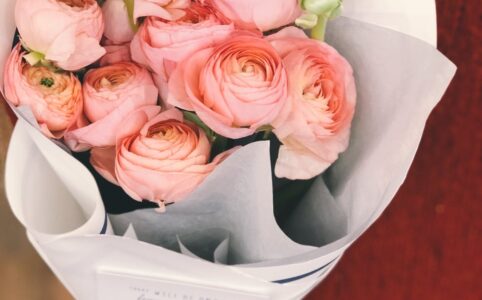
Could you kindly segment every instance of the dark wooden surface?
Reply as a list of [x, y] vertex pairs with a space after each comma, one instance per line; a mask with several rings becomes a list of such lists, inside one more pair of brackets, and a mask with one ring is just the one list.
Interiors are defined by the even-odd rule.
[[38, 300], [47, 299], [51, 300], [70, 299], [69, 295], [63, 286], [61, 285], [28, 242], [26, 236], [24, 228], [18, 222], [13, 215], [5, 199], [4, 184], [4, 164], [8, 141], [10, 137], [12, 128], [11, 122], [5, 111], [5, 107], [0, 95], [1, 106], [0, 104], [0, 230], [0, 299]]
[[[470, 300], [482, 299], [482, 146], [482, 46], [482, 12], [480, 0], [438, 0], [439, 48], [458, 65], [459, 69], [455, 80], [429, 120], [421, 146], [407, 179], [394, 201], [381, 218], [347, 253], [333, 272], [307, 299], [411, 299]], [[4, 198], [3, 170], [0, 175], [0, 286], [0, 299], [70, 299], [69, 295], [52, 274], [27, 242], [24, 231], [12, 215]], [[7, 144], [12, 128], [3, 107], [0, 105], [0, 171], [4, 168], [4, 158]]]

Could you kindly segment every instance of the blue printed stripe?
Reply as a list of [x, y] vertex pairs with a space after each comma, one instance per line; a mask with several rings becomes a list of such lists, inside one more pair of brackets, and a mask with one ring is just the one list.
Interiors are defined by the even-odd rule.
[[100, 234], [106, 234], [108, 222], [108, 217], [106, 213], [105, 216], [105, 217], [103, 226], [100, 232]]
[[[305, 278], [318, 272], [321, 271], [326, 268], [334, 262], [338, 257], [321, 267], [305, 274], [289, 278], [273, 281], [273, 283], [284, 284], [299, 280]], [[106, 213], [103, 226], [100, 232], [100, 234], [106, 234], [108, 222], [108, 217]]]
[[302, 279], [314, 274], [324, 269], [333, 263], [338, 257], [336, 258], [325, 265], [317, 269], [310, 272], [306, 273], [302, 275], [297, 276], [285, 279], [277, 280], [278, 281], [273, 281], [273, 283], [285, 284], [288, 283]]

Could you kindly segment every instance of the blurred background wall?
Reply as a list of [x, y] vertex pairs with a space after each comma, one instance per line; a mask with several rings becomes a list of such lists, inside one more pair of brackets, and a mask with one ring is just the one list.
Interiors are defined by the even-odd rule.
[[[471, 300], [482, 299], [482, 160], [482, 9], [478, 0], [437, 0], [439, 36], [439, 49], [456, 63], [459, 69], [455, 79], [442, 101], [430, 117], [422, 143], [406, 182], [402, 187], [394, 201], [381, 218], [347, 253], [333, 272], [307, 299], [434, 299], [447, 300], [458, 299]], [[72, 299], [37, 255], [26, 239], [25, 232], [11, 213], [5, 199], [3, 173], [5, 155], [12, 126], [4, 105], [0, 106], [0, 299], [55, 300]]]

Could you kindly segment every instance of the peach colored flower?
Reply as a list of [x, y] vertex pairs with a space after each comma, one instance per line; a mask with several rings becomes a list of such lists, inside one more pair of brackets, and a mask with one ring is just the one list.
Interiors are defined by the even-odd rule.
[[138, 19], [142, 17], [147, 17], [151, 16], [157, 18], [167, 21], [175, 21], [185, 16], [185, 11], [190, 5], [190, 0], [137, 0], [133, 1], [133, 11], [131, 16], [125, 0], [107, 0], [102, 7], [105, 20], [105, 30], [104, 35], [116, 44], [122, 44], [131, 41], [135, 33], [134, 25], [138, 23]]
[[351, 66], [335, 49], [325, 43], [310, 39], [299, 29], [292, 27], [285, 29], [274, 35], [267, 37], [278, 51], [282, 57], [287, 70], [289, 83], [289, 96], [292, 109], [289, 116], [286, 120], [274, 122], [275, 133], [282, 143], [275, 169], [276, 176], [291, 179], [308, 179], [320, 174], [329, 167], [348, 146], [351, 123], [354, 113], [356, 101], [356, 88]]
[[294, 22], [302, 13], [301, 7], [298, 0], [212, 0], [215, 7], [224, 15], [235, 22], [239, 27], [246, 29], [258, 29], [262, 31], [267, 31], [281, 27]]
[[206, 48], [195, 53], [179, 65], [174, 72], [169, 82], [169, 90], [168, 103], [183, 109], [196, 112], [203, 122], [220, 135], [235, 139], [251, 135], [261, 126], [270, 124], [287, 107], [287, 75], [281, 58], [269, 42], [260, 37], [244, 33], [239, 33], [215, 47]]
[[132, 59], [137, 62], [149, 68], [155, 72], [155, 79], [161, 92], [162, 97], [164, 100], [167, 92], [167, 82], [170, 75], [176, 67], [177, 63], [184, 60], [196, 52], [200, 50], [213, 45], [217, 42], [226, 39], [234, 30], [234, 26], [225, 24], [221, 16], [217, 15], [210, 7], [197, 3], [193, 3], [191, 7], [186, 10], [186, 15], [180, 20], [173, 22], [167, 22], [161, 19], [150, 17], [145, 19], [138, 32], [132, 42], [131, 47]]
[[103, 33], [104, 25], [101, 9], [95, 0], [16, 0], [15, 17], [17, 27], [23, 42], [30, 49], [43, 55], [46, 60], [52, 61], [59, 67], [66, 70], [78, 70], [94, 62], [106, 52], [99, 44]]
[[81, 83], [71, 72], [57, 72], [43, 66], [31, 66], [21, 58], [26, 53], [21, 51], [21, 47], [19, 43], [11, 53], [6, 63], [4, 73], [5, 97], [13, 106], [28, 106], [33, 113], [43, 133], [48, 137], [58, 139], [62, 138], [65, 132], [76, 124], [80, 119], [83, 107]]
[[127, 117], [136, 110], [144, 106], [157, 104], [158, 92], [148, 71], [131, 62], [122, 62], [111, 65], [95, 69], [91, 69], [85, 76], [83, 85], [84, 105], [84, 114], [91, 124], [69, 132], [65, 136], [65, 142], [73, 151], [81, 151], [86, 150], [92, 147], [103, 147], [115, 145], [115, 139], [117, 132]]
[[185, 15], [185, 10], [191, 5], [191, 0], [135, 0], [134, 11], [133, 13], [135, 21], [136, 20], [141, 17], [147, 17], [151, 16], [162, 19], [168, 21], [173, 21], [177, 20], [181, 18]]
[[93, 149], [91, 163], [106, 179], [119, 184], [129, 196], [138, 201], [147, 200], [158, 203], [162, 210], [165, 204], [180, 201], [195, 189], [213, 171], [215, 167], [229, 155], [234, 149], [219, 155], [211, 162], [209, 162], [211, 146], [206, 135], [202, 130], [191, 123], [184, 121], [182, 112], [176, 109], [172, 109], [154, 116], [148, 112], [140, 110], [130, 116], [126, 121], [122, 129], [118, 134], [116, 148]]
[[110, 65], [121, 62], [131, 62], [130, 43], [126, 43], [117, 45], [116, 44], [112, 44], [109, 42], [104, 44], [104, 46], [106, 53], [100, 60], [100, 66]]
[[121, 44], [126, 43], [131, 41], [134, 36], [135, 32], [132, 26], [134, 21], [135, 20], [130, 21], [126, 5], [124, 0], [106, 0], [102, 7], [105, 24], [104, 36], [115, 44]]

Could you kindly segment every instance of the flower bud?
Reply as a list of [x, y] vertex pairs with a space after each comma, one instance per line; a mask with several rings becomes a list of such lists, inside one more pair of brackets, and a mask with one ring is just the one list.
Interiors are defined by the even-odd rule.
[[342, 4], [342, 0], [303, 0], [302, 3], [302, 8], [306, 11], [315, 14], [319, 16], [322, 15], [326, 15], [330, 16], [334, 13], [332, 12], [338, 11]]

